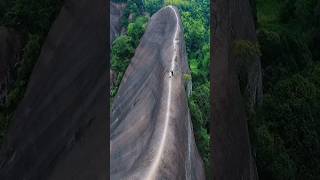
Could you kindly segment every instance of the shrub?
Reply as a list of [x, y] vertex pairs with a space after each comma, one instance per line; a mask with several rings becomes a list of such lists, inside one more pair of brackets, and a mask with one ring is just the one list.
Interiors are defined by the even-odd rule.
[[186, 0], [165, 0], [165, 4], [166, 6], [169, 5], [178, 6], [184, 8], [185, 8], [189, 7], [190, 3], [190, 1]]
[[2, 22], [4, 25], [13, 27], [27, 33], [46, 35], [48, 31], [62, 4], [62, 0], [55, 1], [51, 0], [44, 0], [40, 1], [34, 0], [16, 0], [12, 3], [12, 7], [7, 11], [3, 17]]
[[208, 170], [209, 166], [210, 148], [210, 140], [209, 129], [210, 107], [210, 85], [209, 81], [205, 83], [194, 89], [192, 95], [189, 99], [189, 105], [191, 116], [197, 147], [204, 161], [206, 169]]
[[129, 24], [128, 27], [128, 36], [132, 38], [132, 41], [135, 47], [139, 44], [140, 40], [140, 39], [143, 35], [145, 31], [148, 20], [148, 18], [144, 16], [140, 16], [142, 17], [138, 17], [134, 22]]
[[159, 10], [164, 6], [164, 0], [145, 0], [145, 7], [146, 11], [150, 13], [150, 15], [154, 14], [155, 13]]
[[184, 74], [183, 78], [184, 76], [184, 81], [191, 81], [191, 75], [189, 74]]
[[111, 58], [112, 56], [111, 63], [111, 69], [115, 70], [117, 72], [124, 72], [129, 63], [130, 59], [133, 55], [134, 51], [132, 44], [132, 39], [128, 36], [123, 35], [123, 36], [118, 37], [114, 42], [112, 48], [112, 53]]
[[[259, 173], [263, 175], [264, 179], [299, 179], [307, 177], [310, 179], [318, 179], [320, 176], [318, 172], [320, 160], [320, 153], [319, 155], [320, 143], [319, 139], [320, 137], [320, 91], [319, 86], [313, 82], [314, 78], [319, 79], [319, 77], [312, 77], [319, 75], [311, 73], [307, 75], [296, 74], [284, 80], [279, 81], [274, 87], [271, 94], [265, 96], [263, 105], [258, 112], [255, 127], [250, 129], [255, 129], [256, 140], [253, 141], [257, 150], [257, 161]], [[277, 141], [266, 141], [267, 136], [271, 136]]]
[[233, 44], [233, 54], [238, 57], [243, 58], [249, 58], [259, 56], [261, 56], [260, 47], [258, 43], [256, 43], [246, 40], [235, 40]]
[[200, 53], [195, 50], [201, 49], [205, 42], [207, 41], [208, 37], [208, 32], [205, 27], [205, 24], [203, 19], [195, 19], [190, 12], [182, 12], [182, 16], [181, 16], [184, 29], [184, 35], [186, 43], [187, 52], [190, 53], [192, 52], [193, 54]]

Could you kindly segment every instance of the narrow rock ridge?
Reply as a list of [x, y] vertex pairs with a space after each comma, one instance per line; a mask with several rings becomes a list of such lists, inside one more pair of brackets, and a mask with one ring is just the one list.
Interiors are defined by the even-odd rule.
[[152, 16], [147, 29], [125, 74], [114, 102], [111, 114], [111, 134], [110, 144], [111, 170], [111, 180], [122, 179], [204, 179], [204, 173], [203, 164], [196, 147], [195, 144], [185, 88], [184, 75], [190, 72], [187, 62], [185, 46], [181, 22], [178, 11], [175, 7], [169, 6], [163, 8], [158, 12]]

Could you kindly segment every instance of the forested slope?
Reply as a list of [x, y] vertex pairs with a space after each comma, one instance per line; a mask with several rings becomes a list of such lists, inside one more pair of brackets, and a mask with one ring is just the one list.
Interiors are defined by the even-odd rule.
[[256, 154], [257, 165], [260, 179], [279, 179], [283, 180], [288, 179], [319, 179], [320, 175], [319, 171], [320, 167], [320, 94], [320, 67], [319, 63], [320, 37], [320, 1], [314, 0], [257, 0], [251, 2], [256, 3], [257, 11], [257, 29], [258, 37], [261, 49], [264, 87], [264, 101], [261, 107], [254, 113], [249, 121], [254, 154]]

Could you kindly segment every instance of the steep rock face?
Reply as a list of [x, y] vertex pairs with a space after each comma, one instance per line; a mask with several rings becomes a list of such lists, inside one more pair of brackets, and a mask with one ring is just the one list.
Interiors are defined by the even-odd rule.
[[112, 43], [115, 39], [120, 34], [121, 30], [121, 18], [123, 14], [123, 11], [126, 6], [126, 4], [122, 4], [111, 2], [110, 3], [110, 48], [112, 45]]
[[[123, 11], [126, 6], [126, 4], [122, 4], [111, 2], [110, 3], [110, 49], [112, 48], [112, 44], [115, 39], [120, 35], [121, 29], [121, 18], [123, 14]], [[110, 69], [110, 88], [111, 90], [114, 85], [116, 80], [116, 74], [114, 71]]]
[[21, 59], [20, 57], [22, 49], [22, 47], [21, 38], [19, 34], [13, 30], [9, 28], [4, 27], [0, 27], [0, 105], [3, 105], [6, 101], [6, 99], [8, 91], [8, 86], [13, 83], [15, 79], [14, 75], [17, 68], [16, 68]]
[[106, 53], [107, 49], [105, 41], [107, 37], [106, 28], [106, 1], [67, 0], [58, 17], [52, 27], [44, 44], [38, 61], [33, 71], [24, 97], [17, 109], [9, 131], [8, 137], [1, 154], [0, 165], [0, 179], [11, 180], [35, 180], [39, 179], [66, 180], [72, 179], [83, 180], [93, 179], [98, 180], [105, 180], [107, 167], [106, 138], [106, 120], [107, 108], [106, 93], [107, 86]]
[[188, 66], [182, 28], [178, 10], [170, 6], [162, 9], [152, 16], [147, 29], [125, 74], [120, 86], [112, 108], [110, 127], [111, 131], [110, 138], [110, 158], [111, 163], [110, 172], [112, 180], [125, 179], [195, 179], [200, 180], [204, 179], [204, 173], [203, 164], [198, 152], [195, 144], [185, 88], [184, 74], [190, 73]]
[[[251, 152], [247, 123], [247, 118], [245, 112], [245, 102], [240, 90], [237, 68], [240, 59], [234, 55], [233, 45], [235, 41], [239, 40], [256, 41], [256, 34], [254, 28], [254, 22], [251, 13], [250, 6], [248, 0], [213, 0], [213, 6], [212, 19], [215, 24], [212, 39], [213, 44], [212, 51], [213, 53], [211, 78], [212, 86], [212, 113], [213, 117], [211, 125], [212, 138], [214, 150], [212, 155], [213, 161], [213, 178], [219, 180], [224, 179], [228, 180], [239, 179], [258, 179], [255, 164]], [[253, 57], [254, 60], [252, 64], [246, 65], [248, 68], [248, 88], [250, 101], [256, 101], [257, 96], [261, 96], [261, 71], [259, 58]]]

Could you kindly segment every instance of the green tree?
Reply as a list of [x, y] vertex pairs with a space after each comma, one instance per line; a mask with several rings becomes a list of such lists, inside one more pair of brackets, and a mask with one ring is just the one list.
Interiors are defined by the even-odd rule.
[[152, 15], [162, 8], [164, 5], [164, 0], [145, 0], [145, 7], [146, 11], [150, 13], [150, 15]]
[[115, 70], [117, 72], [124, 72], [128, 65], [130, 61], [130, 58], [133, 56], [134, 50], [132, 43], [132, 38], [128, 36], [124, 35], [123, 36], [119, 36], [114, 42], [112, 48], [111, 54], [112, 60], [111, 69]]
[[197, 19], [193, 18], [191, 13], [189, 12], [182, 12], [182, 21], [184, 29], [184, 33], [186, 43], [187, 51], [188, 53], [192, 53], [196, 54], [201, 48], [203, 44], [208, 38], [208, 32], [205, 27], [202, 19]]
[[303, 74], [296, 74], [284, 80], [279, 81], [273, 88], [272, 92], [265, 96], [263, 105], [258, 112], [256, 121], [254, 126], [255, 132], [253, 139], [257, 151], [258, 163], [258, 169], [261, 174], [261, 179], [319, 179], [320, 175], [318, 171], [320, 167], [320, 110], [320, 88], [319, 84], [320, 80], [319, 75], [320, 69], [318, 65], [310, 69]]
[[196, 143], [202, 157], [205, 163], [205, 164], [207, 171], [209, 167], [210, 147], [209, 122], [210, 114], [210, 102], [207, 100], [210, 99], [210, 83], [209, 81], [201, 85], [194, 90], [193, 89], [192, 95], [189, 99], [189, 106], [191, 114], [191, 117], [194, 128], [194, 132], [196, 140]]
[[130, 36], [131, 37], [135, 47], [136, 46], [139, 44], [141, 38], [145, 31], [148, 20], [148, 18], [144, 16], [139, 16], [134, 22], [129, 24], [128, 27], [128, 36]]

